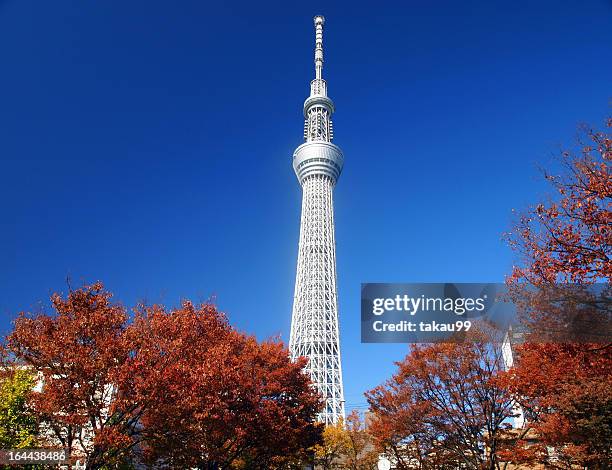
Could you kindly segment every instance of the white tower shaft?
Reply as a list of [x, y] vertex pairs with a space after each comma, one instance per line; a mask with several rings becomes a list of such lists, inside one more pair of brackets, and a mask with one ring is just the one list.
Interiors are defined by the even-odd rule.
[[327, 96], [326, 82], [322, 79], [323, 55], [322, 41], [324, 17], [318, 16], [314, 18], [315, 26], [315, 78], [311, 83], [311, 92], [304, 104], [304, 143], [297, 148], [293, 157], [293, 166], [303, 190], [302, 209], [299, 247], [290, 341], [290, 353], [293, 360], [303, 355], [309, 359], [306, 369], [315, 385], [325, 400], [325, 406], [319, 418], [325, 424], [336, 423], [345, 417], [339, 337], [333, 198], [333, 189], [342, 169], [343, 157], [341, 150], [331, 142], [333, 135], [331, 115], [334, 111], [333, 103]]

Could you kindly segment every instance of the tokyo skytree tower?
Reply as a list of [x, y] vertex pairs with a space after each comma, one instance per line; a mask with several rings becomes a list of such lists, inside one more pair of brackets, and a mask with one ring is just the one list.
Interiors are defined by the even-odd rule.
[[327, 95], [327, 83], [322, 79], [323, 57], [323, 47], [322, 42], [324, 17], [317, 15], [314, 19], [315, 29], [315, 78], [311, 81], [310, 94], [304, 104], [304, 143], [295, 150], [293, 157], [293, 167], [303, 191], [300, 235], [290, 340], [290, 353], [292, 361], [303, 355], [309, 359], [306, 369], [325, 401], [325, 407], [317, 419], [326, 424], [336, 423], [345, 416], [339, 337], [336, 266], [333, 202], [333, 189], [343, 167], [343, 155], [339, 147], [331, 143], [333, 136], [331, 115], [334, 111], [334, 104]]

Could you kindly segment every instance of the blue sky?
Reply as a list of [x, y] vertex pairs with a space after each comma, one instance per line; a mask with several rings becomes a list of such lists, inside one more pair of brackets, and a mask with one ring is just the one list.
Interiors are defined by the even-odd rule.
[[291, 152], [302, 142], [302, 107], [313, 72], [313, 15], [326, 15], [324, 76], [336, 105], [335, 136], [347, 159], [335, 195], [342, 348], [347, 408], [363, 405], [362, 392], [384, 380], [407, 349], [402, 345], [360, 345], [359, 296], [361, 282], [501, 282], [512, 267], [513, 256], [500, 237], [512, 224], [512, 213], [547, 194], [537, 171], [562, 145], [572, 143], [578, 122], [600, 124], [608, 113], [612, 79], [612, 4], [602, 1], [439, 2], [260, 2], [58, 1], [0, 0], [0, 205], [3, 221], [0, 237], [0, 330], [7, 332], [17, 311], [37, 309], [53, 290], [65, 291], [67, 275], [76, 283], [101, 279], [125, 305], [141, 299], [173, 305], [184, 297], [202, 301], [213, 296], [235, 325], [262, 338], [279, 334], [288, 341], [299, 229], [300, 189], [291, 167]]

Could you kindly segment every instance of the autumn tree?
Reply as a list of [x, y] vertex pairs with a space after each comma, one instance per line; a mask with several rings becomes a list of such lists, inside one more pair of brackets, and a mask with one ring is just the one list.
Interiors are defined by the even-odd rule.
[[[561, 153], [561, 174], [545, 173], [556, 194], [548, 200], [535, 205], [522, 215], [507, 240], [519, 256], [519, 261], [508, 281], [511, 292], [532, 332], [526, 343], [515, 348], [518, 359], [514, 368], [506, 375], [506, 386], [523, 406], [529, 428], [538, 435], [538, 445], [519, 440], [512, 454], [515, 462], [538, 461], [552, 468], [564, 468], [571, 465], [579, 465], [591, 468], [608, 468], [612, 461], [611, 447], [612, 437], [612, 359], [610, 339], [610, 277], [612, 273], [612, 179], [609, 166], [612, 155], [612, 143], [609, 132], [583, 129], [576, 149]], [[582, 315], [581, 324], [590, 336], [591, 342], [567, 340], [563, 342], [542, 341], [542, 334], [574, 320], [583, 310], [587, 306], [586, 324]], [[596, 283], [603, 293], [592, 299], [593, 288], [585, 288]], [[569, 294], [557, 295], [560, 289], [571, 289]], [[607, 127], [612, 127], [612, 120], [608, 120]]]
[[327, 425], [323, 432], [323, 441], [313, 447], [315, 465], [323, 470], [343, 469], [356, 470], [375, 470], [378, 459], [378, 450], [364, 422], [357, 411], [353, 410], [347, 417], [346, 421], [342, 421], [335, 424]]
[[583, 343], [543, 343], [535, 342], [518, 346], [517, 351], [519, 358], [515, 367], [507, 373], [505, 382], [507, 389], [515, 395], [525, 415], [527, 424], [521, 435], [535, 434], [538, 438], [535, 442], [520, 438], [516, 443], [516, 447], [505, 454], [508, 460], [517, 463], [541, 463], [550, 468], [570, 468], [572, 464], [593, 468], [609, 468], [612, 455], [610, 445], [612, 433], [612, 399], [610, 391], [612, 372], [612, 361], [607, 350], [588, 350]]
[[485, 341], [468, 341], [461, 343], [452, 343], [425, 345], [413, 345], [410, 353], [398, 364], [398, 372], [384, 384], [366, 393], [374, 418], [371, 431], [382, 449], [396, 460], [400, 469], [453, 469], [458, 468], [481, 469], [496, 469], [499, 462], [499, 452], [508, 419], [513, 416], [513, 403], [508, 393], [497, 385], [495, 380], [502, 367], [502, 359], [498, 350]]
[[70, 291], [66, 299], [55, 293], [50, 299], [56, 315], [21, 313], [15, 322], [15, 327], [7, 340], [7, 347], [17, 359], [41, 375], [43, 383], [42, 391], [30, 393], [31, 403], [42, 425], [42, 433], [70, 452], [80, 451], [86, 454], [89, 468], [99, 468], [103, 463], [115, 461], [130, 444], [129, 431], [133, 425], [130, 414], [112, 408], [116, 380], [121, 369], [129, 358], [129, 346], [124, 337], [128, 316], [125, 307], [111, 302], [111, 294], [105, 291], [100, 283]]
[[175, 468], [227, 468], [241, 461], [250, 468], [269, 468], [315, 444], [320, 436], [314, 419], [321, 403], [303, 370], [303, 362], [290, 363], [286, 349], [277, 341], [260, 342], [233, 329], [222, 314], [211, 304], [194, 305], [186, 300], [179, 308], [167, 310], [162, 306], [138, 306], [131, 322], [125, 307], [111, 301], [111, 294], [99, 283], [73, 290], [65, 297], [52, 295], [53, 314], [20, 314], [5, 346], [15, 357], [42, 377], [42, 390], [30, 393], [29, 401], [41, 423], [41, 433], [73, 453], [84, 453], [88, 470], [131, 463], [146, 463]]
[[[380, 387], [369, 392], [374, 418], [370, 426], [370, 431], [378, 448], [396, 462], [397, 468], [401, 470], [424, 469], [434, 468], [433, 459], [440, 455], [439, 449], [436, 448], [436, 433], [427, 419], [430, 407], [427, 403], [416, 399], [411, 395], [401, 392], [397, 386], [389, 382], [384, 387]], [[452, 464], [445, 467], [438, 461], [438, 469], [451, 468]]]
[[[233, 330], [212, 305], [195, 306], [187, 301], [180, 308], [169, 311], [160, 306], [141, 307], [134, 323], [132, 342], [137, 344], [134, 367], [153, 371], [153, 390], [135, 383], [130, 388], [148, 396], [160, 394], [155, 400], [158, 404], [149, 408], [143, 415], [142, 423], [146, 432], [157, 437], [147, 449], [149, 461], [162, 462], [176, 468], [210, 468], [225, 469], [237, 464], [250, 468], [273, 468], [285, 459], [293, 458], [320, 440], [320, 430], [313, 420], [321, 405], [320, 398], [311, 386], [309, 379], [303, 372], [304, 361], [291, 362], [287, 351], [279, 341], [257, 342], [254, 338]], [[160, 383], [165, 384], [161, 390], [156, 386]], [[130, 371], [126, 380], [133, 376]]]
[[[511, 247], [520, 255], [520, 264], [514, 267], [511, 280], [528, 283], [535, 286], [559, 282], [589, 283], [609, 281], [612, 274], [612, 182], [609, 165], [612, 158], [612, 141], [609, 132], [600, 132], [582, 128], [577, 150], [563, 151], [560, 157], [562, 173], [557, 175], [545, 170], [544, 176], [556, 193], [550, 200], [535, 205], [520, 217], [514, 229], [507, 237]], [[612, 118], [607, 121], [607, 129], [612, 128]]]
[[370, 470], [375, 469], [378, 461], [378, 449], [374, 446], [374, 441], [367, 427], [365, 422], [357, 411], [353, 410], [346, 418], [345, 429], [348, 440], [348, 444], [344, 461], [346, 469], [355, 470]]
[[322, 434], [322, 442], [313, 447], [314, 462], [317, 468], [324, 470], [333, 470], [342, 468], [342, 462], [344, 457], [347, 453], [350, 445], [348, 435], [344, 427], [344, 423], [340, 422], [334, 424], [330, 424], [325, 427]]
[[38, 425], [36, 416], [28, 406], [27, 400], [36, 383], [36, 378], [32, 371], [11, 363], [5, 363], [0, 373], [0, 448], [22, 448], [33, 447], [36, 443], [36, 439], [38, 431]]

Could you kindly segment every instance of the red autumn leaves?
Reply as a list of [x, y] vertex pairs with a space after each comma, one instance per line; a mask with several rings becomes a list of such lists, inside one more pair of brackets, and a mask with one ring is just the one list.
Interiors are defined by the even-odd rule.
[[414, 345], [411, 352], [398, 366], [398, 372], [384, 384], [367, 393], [367, 398], [374, 415], [371, 431], [380, 447], [395, 460], [400, 469], [424, 468], [428, 469], [465, 468], [496, 468], [498, 455], [509, 420], [514, 414], [513, 404], [510, 393], [497, 385], [496, 380], [503, 364], [500, 354], [487, 342], [466, 342], [458, 344]]
[[32, 403], [49, 435], [71, 449], [85, 447], [89, 469], [128, 461], [161, 462], [174, 468], [217, 466], [224, 469], [238, 462], [248, 462], [263, 467], [295, 455], [319, 438], [320, 431], [313, 422], [321, 401], [302, 372], [303, 362], [291, 363], [285, 348], [277, 341], [260, 342], [231, 328], [224, 316], [211, 305], [184, 302], [180, 308], [168, 310], [161, 306], [138, 306], [131, 322], [125, 308], [111, 301], [111, 295], [98, 283], [69, 292], [68, 297], [52, 296], [55, 315], [20, 315], [6, 345], [21, 362], [31, 365], [45, 377], [42, 392], [32, 394]]
[[[509, 244], [522, 256], [521, 265], [514, 268], [512, 280], [523, 281], [538, 285], [547, 282], [574, 282], [579, 283], [604, 282], [612, 277], [612, 180], [609, 166], [612, 159], [612, 142], [609, 133], [584, 129], [576, 151], [561, 154], [562, 175], [545, 174], [546, 179], [552, 184], [557, 196], [549, 201], [536, 205], [520, 217], [516, 227], [508, 236]], [[612, 128], [612, 118], [607, 123], [607, 128]]]

